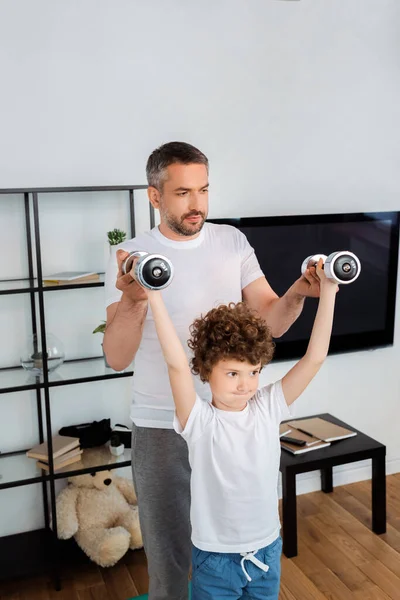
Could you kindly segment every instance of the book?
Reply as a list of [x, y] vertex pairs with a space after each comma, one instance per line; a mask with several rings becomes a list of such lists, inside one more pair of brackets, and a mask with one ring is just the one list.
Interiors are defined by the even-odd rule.
[[99, 274], [92, 272], [67, 271], [61, 272], [50, 275], [43, 278], [43, 282], [47, 284], [55, 285], [60, 284], [69, 284], [85, 282], [94, 281], [99, 279]]
[[83, 279], [78, 279], [71, 281], [56, 281], [58, 282], [50, 281], [43, 281], [44, 288], [45, 287], [66, 286], [66, 285], [70, 286], [77, 285], [75, 286], [82, 285], [88, 285], [96, 283], [100, 281], [100, 278], [89, 278], [91, 279], [81, 278]]
[[282, 435], [286, 436], [290, 433], [290, 437], [305, 442], [306, 446], [311, 446], [315, 444], [319, 443], [322, 441], [320, 439], [303, 432], [294, 427], [291, 427], [293, 428], [288, 430], [290, 431], [284, 433], [285, 434], [280, 433], [281, 437]]
[[[63, 462], [72, 458], [78, 457], [78, 461], [80, 459], [81, 455], [84, 451], [78, 446], [72, 450], [53, 459], [54, 466], [58, 465]], [[41, 459], [41, 462], [48, 464], [49, 462], [48, 457], [45, 458], [47, 459]]]
[[[280, 444], [283, 449], [295, 455], [309, 452], [327, 447], [331, 445], [330, 442], [326, 442], [320, 441], [312, 445], [307, 446], [299, 446], [285, 442], [281, 440]], [[292, 436], [293, 430], [290, 435]]]
[[280, 437], [281, 437], [290, 433], [291, 432], [291, 428], [285, 423], [281, 423], [279, 429], [279, 433]]
[[[53, 453], [53, 460], [58, 457], [78, 447], [80, 443], [80, 438], [56, 435], [52, 437]], [[48, 461], [48, 446], [47, 442], [43, 442], [27, 451], [26, 456], [30, 458], [41, 460]]]
[[330, 422], [324, 419], [317, 417], [292, 421], [288, 423], [291, 426], [302, 432], [310, 435], [323, 441], [328, 442], [337, 441], [358, 435], [357, 432], [348, 429]]
[[[54, 464], [54, 471], [60, 470], [61, 469], [71, 464], [77, 463], [81, 461], [81, 455], [78, 455], [71, 457], [68, 459], [60, 462], [56, 464]], [[43, 470], [49, 471], [50, 469], [49, 465], [47, 462], [39, 461], [39, 459], [36, 463], [38, 467], [39, 468]]]

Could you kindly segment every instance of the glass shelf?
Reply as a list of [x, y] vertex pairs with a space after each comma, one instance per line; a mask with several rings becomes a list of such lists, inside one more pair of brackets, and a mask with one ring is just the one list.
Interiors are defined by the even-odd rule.
[[73, 283], [62, 285], [56, 284], [58, 285], [48, 285], [48, 284], [43, 287], [44, 292], [62, 290], [73, 289], [88, 288], [104, 286], [105, 274], [103, 273], [98, 273], [100, 277], [99, 281], [89, 282]]
[[[36, 292], [38, 291], [38, 280], [36, 279], [24, 279], [4, 280], [0, 280], [0, 295], [8, 295], [12, 294]], [[93, 282], [73, 283], [62, 285], [46, 285], [42, 288], [44, 292], [72, 289], [91, 288], [104, 286], [105, 274], [103, 273], [99, 273], [100, 279]]]
[[26, 193], [30, 194], [35, 193], [55, 193], [94, 192], [117, 191], [142, 190], [146, 190], [149, 185], [134, 185], [131, 184], [127, 185], [115, 185], [93, 186], [60, 187], [28, 188], [0, 188], [0, 194], [13, 195]]
[[27, 457], [25, 451], [24, 451], [7, 454], [0, 454], [0, 489], [2, 489], [24, 485], [28, 485], [33, 483], [37, 483], [45, 479], [42, 474], [42, 471], [36, 467], [36, 461]]
[[0, 295], [24, 293], [28, 293], [32, 291], [37, 291], [37, 279], [17, 279], [13, 280], [0, 280]]
[[121, 372], [114, 371], [114, 370], [105, 366], [104, 357], [98, 357], [100, 358], [82, 359], [69, 361], [65, 361], [61, 366], [49, 374], [49, 387], [53, 387], [62, 385], [66, 385], [113, 378], [128, 377], [133, 374], [132, 366]]
[[[36, 465], [36, 460], [26, 456], [26, 450], [23, 451], [5, 454], [0, 454], [0, 489], [12, 488], [40, 482], [49, 479], [49, 472], [40, 470]], [[131, 462], [131, 448], [125, 448], [124, 452], [121, 456], [115, 457], [108, 451], [104, 454], [99, 453], [99, 462], [86, 466], [80, 461], [67, 466], [54, 472], [54, 478], [59, 479], [90, 472], [105, 470], [113, 470], [119, 468], [130, 466]], [[85, 455], [85, 449], [83, 455]]]
[[[131, 462], [131, 448], [125, 448], [123, 454], [117, 457], [113, 456], [107, 448], [107, 460], [110, 462], [104, 463], [104, 456], [100, 456], [99, 459], [98, 464], [93, 464], [89, 467], [84, 465], [84, 462], [80, 461], [67, 466], [54, 472], [54, 479], [59, 479], [96, 471], [107, 470], [113, 470], [119, 468], [130, 466]], [[85, 449], [82, 456], [85, 457]]]
[[[122, 372], [118, 372], [106, 367], [103, 357], [82, 359], [66, 361], [54, 371], [49, 374], [49, 387], [54, 387], [58, 386], [124, 377], [130, 377], [133, 373], [132, 365]], [[37, 378], [20, 367], [13, 367], [15, 368], [0, 369], [0, 394], [35, 389], [44, 387], [43, 378]]]
[[0, 394], [5, 393], [28, 390], [37, 389], [40, 385], [39, 379], [30, 374], [21, 367], [14, 367], [12, 368], [4, 368], [0, 369]]

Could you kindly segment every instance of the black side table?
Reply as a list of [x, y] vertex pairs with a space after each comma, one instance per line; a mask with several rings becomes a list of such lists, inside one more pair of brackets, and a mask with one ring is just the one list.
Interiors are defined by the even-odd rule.
[[334, 442], [328, 447], [298, 455], [293, 455], [282, 448], [281, 455], [280, 470], [282, 474], [282, 508], [283, 550], [285, 556], [289, 558], [297, 555], [297, 522], [296, 499], [296, 474], [317, 470], [321, 470], [321, 488], [323, 492], [328, 493], [333, 491], [333, 481], [332, 470], [334, 466], [360, 461], [367, 459], [372, 459], [372, 530], [378, 534], [386, 533], [386, 447], [382, 444], [329, 414], [325, 413], [314, 416], [323, 418], [331, 422], [357, 432], [357, 436]]

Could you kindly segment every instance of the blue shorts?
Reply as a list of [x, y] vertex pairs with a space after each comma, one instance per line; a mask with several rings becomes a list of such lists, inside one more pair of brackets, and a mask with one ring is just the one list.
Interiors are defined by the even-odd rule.
[[[257, 551], [254, 555], [254, 563], [251, 558], [244, 560], [243, 555], [234, 553], [223, 553], [202, 551], [193, 546], [192, 555], [192, 600], [225, 600], [229, 599], [242, 600], [278, 600], [280, 584], [282, 541], [280, 536], [268, 546]], [[268, 570], [264, 569], [266, 564]]]

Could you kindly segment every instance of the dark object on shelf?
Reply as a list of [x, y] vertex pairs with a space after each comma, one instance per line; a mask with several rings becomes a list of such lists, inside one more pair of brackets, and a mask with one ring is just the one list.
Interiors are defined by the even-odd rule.
[[120, 445], [121, 445], [121, 441], [119, 435], [120, 434], [114, 433], [111, 435], [110, 444], [111, 446], [116, 447]]
[[111, 437], [112, 431], [110, 423], [110, 419], [104, 419], [100, 421], [94, 421], [91, 423], [87, 423], [62, 427], [59, 431], [60, 435], [64, 436], [79, 437], [81, 448], [90, 448], [103, 445], [109, 441]]
[[125, 425], [120, 424], [116, 424], [113, 428], [112, 431], [113, 435], [114, 433], [118, 434], [121, 443], [124, 444], [125, 448], [131, 448], [131, 444], [132, 430], [128, 427]]
[[121, 456], [124, 452], [124, 445], [121, 441], [120, 437], [118, 433], [113, 433], [111, 437], [109, 449], [112, 455], [117, 456]]

